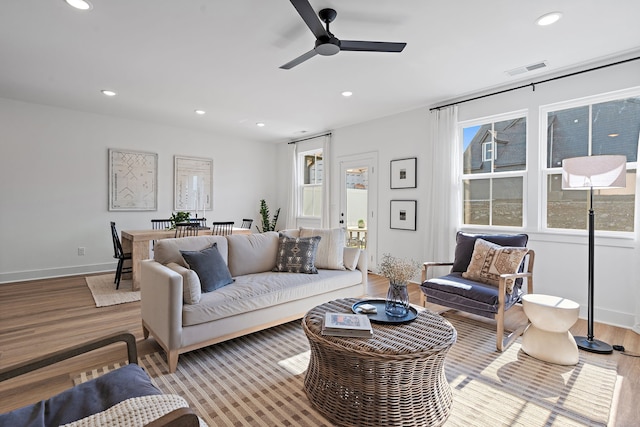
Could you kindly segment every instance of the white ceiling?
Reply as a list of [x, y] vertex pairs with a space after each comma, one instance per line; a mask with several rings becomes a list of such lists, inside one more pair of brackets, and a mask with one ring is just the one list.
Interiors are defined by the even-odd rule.
[[[332, 57], [317, 56], [288, 71], [278, 67], [313, 48], [315, 38], [288, 0], [91, 0], [94, 9], [83, 12], [71, 8], [62, 0], [2, 0], [0, 7], [0, 97], [208, 131], [260, 141], [284, 141], [473, 94], [491, 88], [538, 80], [547, 74], [613, 57], [632, 56], [640, 47], [640, 0], [459, 0], [455, 1], [397, 0], [310, 0], [315, 11], [331, 6], [339, 13], [330, 30], [340, 39], [408, 42], [403, 53], [342, 52]], [[504, 71], [546, 60], [549, 68], [510, 78]], [[549, 27], [538, 27], [533, 22], [542, 15], [555, 10], [563, 12], [563, 19]], [[111, 99], [100, 95], [100, 89], [112, 89], [119, 94]], [[352, 98], [342, 98], [341, 91], [354, 91]], [[195, 116], [194, 109], [206, 110], [206, 116]], [[267, 126], [258, 129], [256, 122], [265, 122]]]

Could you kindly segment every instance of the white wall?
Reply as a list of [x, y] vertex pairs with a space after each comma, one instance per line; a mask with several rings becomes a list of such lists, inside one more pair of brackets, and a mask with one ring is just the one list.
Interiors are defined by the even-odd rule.
[[[274, 169], [276, 149], [274, 145], [240, 140], [221, 135], [211, 134], [161, 125], [92, 114], [47, 106], [18, 102], [0, 98], [0, 237], [0, 283], [5, 282], [116, 269], [108, 224], [113, 219], [119, 229], [150, 229], [150, 218], [169, 218], [173, 210], [173, 155], [212, 158], [214, 163], [214, 208], [207, 212], [207, 220], [233, 220], [239, 225], [243, 218], [254, 218], [254, 224], [259, 222], [259, 199], [264, 198], [269, 202], [276, 199], [277, 191]], [[109, 147], [158, 153], [158, 210], [150, 212], [109, 212], [107, 203], [108, 183], [108, 166], [107, 157]], [[86, 247], [86, 256], [77, 256], [77, 247]]]
[[[336, 158], [374, 151], [378, 153], [379, 162], [378, 185], [378, 227], [376, 231], [378, 252], [373, 256], [379, 259], [382, 253], [389, 252], [396, 256], [425, 260], [425, 214], [429, 207], [426, 202], [426, 190], [431, 162], [428, 126], [431, 115], [426, 107], [332, 131], [331, 173], [333, 177], [331, 205], [339, 205], [338, 170]], [[539, 149], [538, 108], [542, 105], [633, 87], [640, 85], [640, 62], [634, 62], [536, 86], [536, 90], [524, 89], [459, 105], [459, 120], [468, 120], [523, 109], [528, 109], [529, 168], [539, 169]], [[569, 297], [582, 305], [581, 317], [586, 317], [587, 295], [587, 245], [586, 232], [581, 235], [544, 234], [539, 232], [539, 207], [535, 198], [527, 204], [528, 224], [524, 231], [530, 235], [530, 247], [536, 251], [535, 274], [535, 292]], [[636, 227], [636, 239], [596, 238], [595, 321], [630, 327], [634, 326], [636, 312], [636, 301], [640, 301], [640, 282], [634, 268], [638, 263], [638, 236], [640, 232]], [[391, 230], [389, 226], [389, 202], [393, 199], [416, 199], [418, 208], [417, 231]], [[390, 160], [417, 156], [417, 173], [418, 187], [414, 189], [391, 190], [389, 184]], [[533, 177], [527, 182], [529, 194], [538, 194], [540, 183]], [[278, 158], [283, 159], [281, 165], [288, 168], [288, 159], [282, 146]], [[286, 183], [288, 175], [283, 172], [280, 177]], [[331, 219], [334, 227], [339, 222], [337, 217]], [[286, 197], [280, 201], [286, 204]]]

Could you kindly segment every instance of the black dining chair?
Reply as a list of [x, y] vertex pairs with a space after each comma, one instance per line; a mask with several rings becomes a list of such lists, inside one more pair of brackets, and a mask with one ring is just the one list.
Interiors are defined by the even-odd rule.
[[201, 228], [206, 228], [206, 218], [191, 218], [189, 221], [194, 224], [198, 224], [196, 225]]
[[169, 219], [152, 219], [151, 221], [152, 229], [157, 230], [167, 230], [171, 229], [172, 225], [172, 221]]
[[113, 243], [114, 251], [114, 258], [118, 259], [118, 263], [115, 276], [114, 282], [116, 285], [116, 289], [119, 289], [120, 282], [122, 273], [132, 273], [132, 266], [124, 267], [124, 262], [132, 259], [131, 253], [124, 253], [119, 236], [117, 232], [115, 222], [110, 222], [112, 239]]
[[243, 219], [242, 222], [241, 228], [246, 229], [250, 229], [252, 225], [253, 219]]
[[229, 222], [213, 222], [212, 225], [212, 235], [223, 235], [221, 236], [231, 235], [234, 223], [233, 221]]
[[197, 236], [198, 234], [199, 227], [198, 223], [192, 222], [187, 222], [185, 223], [180, 223], [176, 224], [175, 237], [176, 238], [192, 236]]

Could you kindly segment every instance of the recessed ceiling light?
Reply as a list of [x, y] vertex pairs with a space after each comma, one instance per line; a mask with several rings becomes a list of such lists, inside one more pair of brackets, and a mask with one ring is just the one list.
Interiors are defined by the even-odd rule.
[[560, 12], [552, 12], [544, 15], [540, 17], [536, 20], [536, 24], [540, 26], [547, 26], [552, 24], [556, 22], [562, 17], [562, 13]]
[[350, 91], [345, 91], [340, 94], [345, 97], [349, 97], [353, 95], [354, 94]]
[[80, 10], [88, 10], [92, 9], [92, 4], [85, 0], [65, 0], [66, 3], [72, 7], [73, 7]]
[[111, 97], [116, 96], [116, 92], [109, 90], [101, 90], [101, 93], [105, 95], [106, 96]]
[[196, 113], [194, 114], [200, 115], [204, 115], [206, 112], [203, 110], [197, 109], [193, 111]]
[[264, 127], [265, 125], [265, 123], [261, 122], [259, 122], [255, 124], [259, 127]]

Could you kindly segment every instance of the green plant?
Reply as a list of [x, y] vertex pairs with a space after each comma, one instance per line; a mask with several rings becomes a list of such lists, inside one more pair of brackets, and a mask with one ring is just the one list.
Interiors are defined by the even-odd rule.
[[261, 198], [260, 203], [260, 214], [262, 221], [262, 230], [256, 224], [256, 227], [260, 233], [271, 231], [276, 231], [276, 226], [280, 211], [280, 208], [277, 209], [275, 214], [273, 215], [273, 219], [270, 221], [269, 217], [270, 213], [268, 206], [265, 200]]
[[180, 211], [178, 212], [172, 213], [171, 218], [170, 216], [171, 224], [171, 229], [175, 229], [177, 223], [188, 222], [189, 222], [190, 218], [190, 213], [188, 212], [184, 212]]

